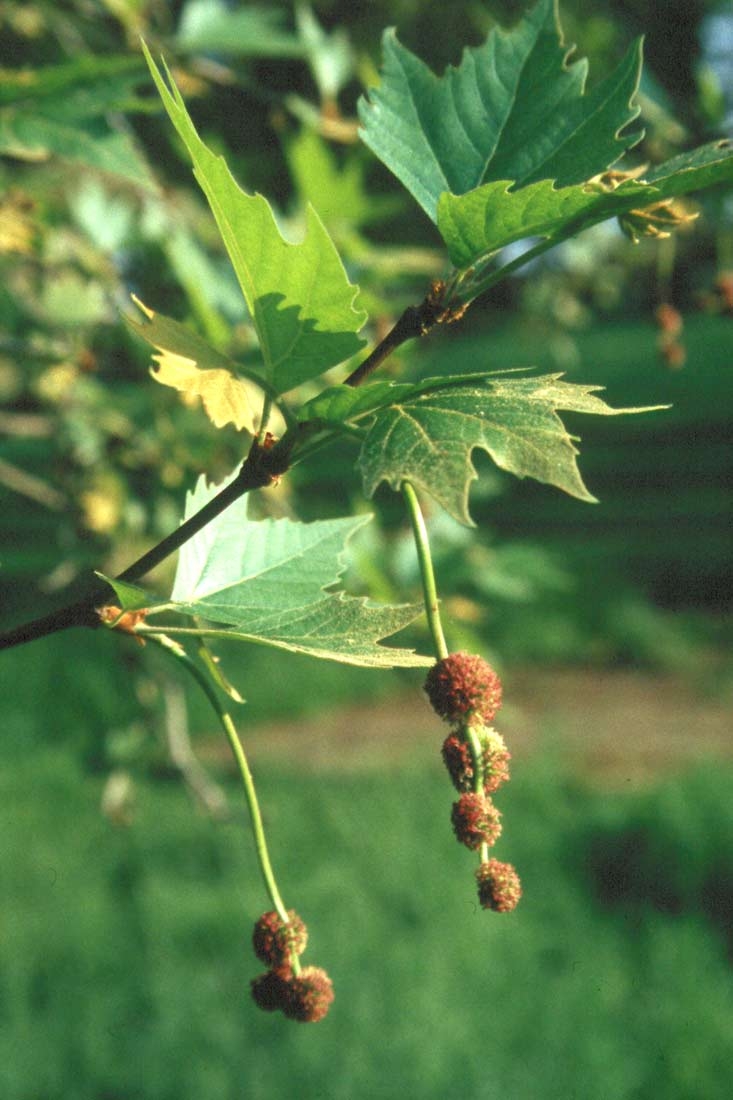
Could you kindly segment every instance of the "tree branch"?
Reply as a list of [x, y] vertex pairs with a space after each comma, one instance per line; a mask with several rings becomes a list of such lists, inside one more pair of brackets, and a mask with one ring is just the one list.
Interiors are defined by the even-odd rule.
[[[115, 579], [132, 582], [141, 578], [187, 541], [232, 503], [247, 492], [271, 484], [273, 478], [287, 469], [291, 445], [266, 449], [255, 441], [236, 478], [198, 512], [125, 570]], [[86, 595], [78, 601], [42, 617], [0, 634], [0, 649], [10, 648], [45, 636], [55, 632], [77, 626], [96, 627], [100, 623], [95, 608], [109, 597], [109, 587], [105, 582], [95, 579]]]
[[436, 324], [455, 319], [450, 306], [446, 306], [445, 299], [446, 284], [441, 281], [434, 281], [430, 290], [418, 307], [408, 305], [392, 329], [345, 381], [346, 386], [358, 387], [401, 345], [411, 339], [426, 335]]
[[[245, 493], [271, 484], [273, 479], [287, 471], [294, 446], [302, 436], [302, 425], [289, 429], [278, 443], [268, 449], [255, 440], [236, 478], [201, 509], [119, 575], [116, 580], [133, 582], [143, 577]], [[425, 335], [436, 324], [457, 319], [458, 314], [446, 302], [446, 284], [436, 281], [420, 305], [407, 307], [392, 329], [345, 381], [346, 386], [360, 386], [396, 349], [408, 340]], [[90, 585], [88, 593], [74, 603], [0, 634], [0, 650], [22, 644], [71, 627], [97, 627], [100, 621], [95, 608], [109, 599], [109, 586], [96, 578]]]

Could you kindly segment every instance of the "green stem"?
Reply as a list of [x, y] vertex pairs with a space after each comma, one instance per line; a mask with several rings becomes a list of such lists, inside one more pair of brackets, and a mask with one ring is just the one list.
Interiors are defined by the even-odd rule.
[[[481, 745], [478, 737], [473, 727], [469, 724], [466, 728], [465, 733], [468, 740], [473, 762], [474, 778], [474, 792], [480, 795], [483, 791], [484, 776], [483, 765], [483, 755]], [[489, 858], [489, 845], [483, 841], [479, 849], [479, 863], [487, 862]]]
[[442, 627], [434, 573], [427, 530], [420, 504], [412, 484], [408, 481], [403, 481], [401, 487], [411, 521], [422, 581], [425, 609], [437, 659], [440, 660], [448, 656], [448, 650]]
[[504, 279], [510, 274], [528, 262], [552, 248], [566, 238], [544, 240], [529, 249], [521, 255], [503, 266], [484, 275], [479, 270], [458, 283], [456, 287], [455, 298], [465, 304], [471, 303], [479, 296]]
[[265, 393], [264, 397], [259, 429], [256, 436], [257, 443], [261, 445], [266, 434], [266, 430], [269, 419], [272, 412], [273, 403], [273, 399], [269, 393]]
[[[165, 650], [193, 677], [211, 704], [225, 733], [235, 759], [244, 790], [252, 826], [258, 860], [266, 889], [274, 908], [283, 922], [287, 924], [290, 919], [277, 885], [269, 855], [260, 808], [251, 771], [242, 745], [231, 717], [223, 707], [217, 693], [207, 677], [183, 648], [167, 636], [147, 634], [147, 637]], [[298, 975], [301, 969], [297, 958], [294, 954], [291, 959], [293, 971]]]

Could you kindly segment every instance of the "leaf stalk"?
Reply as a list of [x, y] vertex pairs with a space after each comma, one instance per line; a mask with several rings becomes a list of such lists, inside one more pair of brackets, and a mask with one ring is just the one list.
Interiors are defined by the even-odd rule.
[[401, 487], [411, 522], [422, 582], [425, 610], [437, 660], [443, 660], [449, 653], [442, 626], [434, 572], [427, 530], [417, 495], [410, 481], [403, 481]]

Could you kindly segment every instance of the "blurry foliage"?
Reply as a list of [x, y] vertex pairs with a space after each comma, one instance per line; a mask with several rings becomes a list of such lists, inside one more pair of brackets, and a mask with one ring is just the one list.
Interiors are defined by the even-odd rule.
[[[184, 491], [202, 470], [220, 478], [240, 460], [247, 441], [231, 428], [213, 433], [202, 413], [149, 383], [147, 350], [121, 323], [131, 294], [197, 330], [226, 354], [245, 362], [256, 352], [244, 306], [213, 224], [143, 70], [138, 35], [169, 57], [207, 142], [224, 153], [245, 187], [274, 195], [283, 230], [298, 237], [307, 200], [316, 204], [362, 292], [374, 340], [443, 267], [429, 223], [357, 142], [354, 106], [358, 93], [375, 77], [380, 30], [396, 23], [406, 44], [430, 57], [436, 70], [457, 59], [463, 42], [480, 42], [494, 18], [510, 23], [528, 4], [466, 1], [451, 6], [407, 0], [256, 5], [222, 0], [0, 3], [4, 76], [0, 101], [0, 431], [0, 484], [5, 510], [0, 586], [7, 622], [34, 611], [92, 566], [112, 572], [178, 523]], [[619, 401], [676, 402], [676, 410], [630, 428], [585, 427], [588, 480], [603, 502], [594, 509], [492, 472], [473, 491], [481, 532], [469, 536], [434, 514], [441, 584], [466, 643], [483, 641], [508, 659], [627, 660], [684, 664], [690, 646], [669, 644], [668, 624], [646, 598], [671, 606], [725, 606], [725, 446], [730, 372], [722, 351], [731, 326], [715, 277], [731, 256], [730, 210], [713, 194], [692, 234], [632, 248], [612, 226], [603, 226], [558, 249], [449, 333], [391, 360], [386, 373], [428, 372], [431, 356], [450, 357], [457, 371], [532, 364], [578, 372], [577, 380], [618, 383]], [[712, 69], [696, 51], [704, 16], [721, 8], [697, 2], [675, 24], [665, 4], [565, 1], [566, 30], [600, 80], [639, 29], [647, 29], [652, 63], [643, 93], [648, 136], [640, 156], [658, 158], [714, 131], [724, 117]], [[350, 452], [329, 451], [295, 471], [263, 506], [313, 517], [366, 507], [350, 467]], [[418, 582], [390, 495], [379, 492], [379, 516], [357, 557], [353, 581], [385, 594]], [[720, 314], [687, 323], [688, 365], [676, 375], [656, 358], [652, 312], [662, 298], [685, 310]], [[684, 102], [677, 97], [678, 59], [671, 46], [684, 36], [690, 83]], [[632, 315], [639, 324], [610, 336], [611, 324]], [[626, 590], [621, 607], [604, 602], [604, 590]]]

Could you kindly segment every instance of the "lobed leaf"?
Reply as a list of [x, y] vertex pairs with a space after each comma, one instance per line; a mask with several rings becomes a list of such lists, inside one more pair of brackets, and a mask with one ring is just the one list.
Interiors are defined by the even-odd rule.
[[359, 289], [350, 283], [334, 246], [313, 207], [307, 209], [305, 238], [299, 244], [288, 243], [280, 233], [270, 207], [263, 196], [246, 194], [237, 184], [223, 158], [212, 153], [198, 135], [179, 92], [168, 73], [169, 88], [147, 50], [143, 46], [151, 73], [167, 112], [192, 159], [195, 174], [213, 212], [257, 332], [264, 363], [265, 378], [279, 395], [352, 356], [364, 343], [356, 336], [367, 317], [353, 306]]
[[640, 133], [629, 133], [626, 128], [639, 114], [639, 106], [631, 103], [638, 87], [641, 64], [641, 42], [635, 44], [614, 72], [586, 95], [587, 61], [568, 62], [570, 51], [563, 43], [556, 0], [540, 0], [512, 30], [493, 29], [483, 46], [465, 49], [459, 67], [450, 66], [440, 78], [398, 41], [393, 30], [385, 32], [383, 43], [384, 60], [380, 87], [359, 101], [362, 139], [411, 192], [432, 220], [436, 222], [439, 196], [445, 191], [460, 195], [490, 181], [511, 180], [521, 185], [552, 178], [560, 187], [580, 183], [606, 170], [639, 140]]
[[733, 146], [725, 139], [681, 155], [644, 173], [643, 177], [627, 180], [613, 190], [603, 188], [596, 182], [561, 188], [548, 179], [516, 190], [510, 180], [487, 184], [463, 195], [441, 194], [438, 205], [438, 228], [448, 248], [452, 263], [459, 269], [470, 267], [510, 243], [532, 236], [559, 241], [596, 223], [717, 184], [733, 182]]
[[488, 184], [460, 196], [446, 192], [441, 195], [438, 206], [438, 228], [448, 249], [451, 261], [459, 269], [468, 268], [514, 241], [535, 237], [563, 239], [568, 234], [624, 211], [654, 200], [657, 192], [631, 180], [616, 191], [603, 191], [580, 185], [557, 189], [553, 181], [544, 180], [518, 190], [513, 190], [511, 181], [500, 181]]
[[454, 387], [443, 386], [443, 380], [429, 380], [402, 401], [378, 411], [362, 447], [359, 462], [367, 495], [371, 496], [383, 480], [398, 490], [403, 480], [409, 480], [436, 499], [454, 518], [467, 525], [473, 524], [468, 511], [468, 494], [471, 481], [477, 476], [470, 456], [475, 446], [487, 451], [497, 465], [520, 478], [530, 477], [554, 486], [581, 500], [595, 501], [584, 484], [577, 465], [574, 439], [566, 430], [558, 412], [567, 411], [604, 415], [649, 411], [635, 408], [613, 409], [593, 393], [603, 387], [564, 382], [559, 373], [531, 378], [478, 376]]
[[[383, 606], [339, 592], [325, 592], [338, 582], [344, 571], [344, 551], [351, 536], [369, 520], [368, 516], [303, 523], [282, 519], [253, 520], [249, 518], [246, 497], [241, 497], [181, 547], [171, 600], [143, 597], [137, 587], [111, 582], [124, 609], [127, 598], [137, 611], [144, 604], [151, 616], [164, 611], [174, 611], [222, 626], [222, 631], [203, 626], [199, 632], [259, 643], [354, 665], [369, 667], [423, 667], [433, 662], [411, 650], [384, 647], [377, 642], [406, 626], [421, 614], [422, 606]], [[199, 511], [222, 486], [208, 488], [203, 477], [187, 499], [185, 519]], [[176, 627], [165, 628], [166, 633], [175, 635]]]
[[733, 183], [733, 143], [728, 139], [722, 139], [681, 154], [655, 167], [646, 173], [644, 177], [645, 182], [653, 185], [660, 198], [672, 198], [720, 184]]
[[238, 376], [236, 366], [231, 360], [217, 351], [193, 331], [173, 320], [150, 309], [132, 297], [146, 319], [139, 321], [128, 316], [125, 320], [129, 328], [161, 353], [153, 357], [158, 365], [150, 370], [152, 377], [161, 384], [170, 386], [191, 398], [200, 398], [207, 414], [216, 428], [232, 422], [236, 428], [255, 434], [264, 398], [263, 391], [256, 383]]

